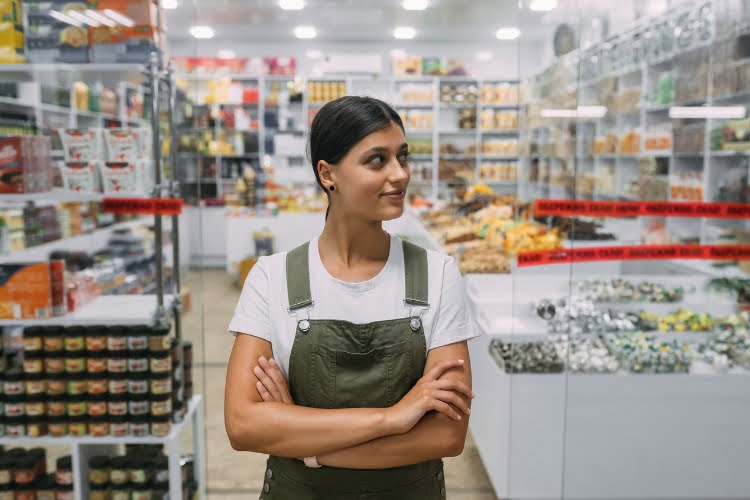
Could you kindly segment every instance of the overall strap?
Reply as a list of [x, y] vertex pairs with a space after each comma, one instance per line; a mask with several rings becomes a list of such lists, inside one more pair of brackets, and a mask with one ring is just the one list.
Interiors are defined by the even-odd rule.
[[405, 270], [405, 301], [407, 305], [429, 307], [428, 296], [428, 266], [427, 253], [425, 249], [407, 241], [403, 241], [403, 247]]
[[311, 295], [309, 269], [309, 241], [291, 251], [286, 255], [286, 275], [288, 294], [289, 311], [293, 311], [302, 308], [309, 307], [313, 303]]

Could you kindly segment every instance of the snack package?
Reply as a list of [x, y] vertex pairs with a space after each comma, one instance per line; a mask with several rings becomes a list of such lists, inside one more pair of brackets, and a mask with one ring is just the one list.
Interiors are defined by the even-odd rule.
[[99, 192], [96, 173], [96, 162], [66, 163], [60, 167], [64, 186], [66, 190], [78, 192]]
[[100, 139], [99, 130], [94, 128], [86, 130], [70, 129], [59, 129], [58, 131], [63, 147], [64, 158], [65, 162], [85, 163], [100, 160]]
[[54, 307], [52, 297], [52, 291], [53, 283], [50, 262], [29, 263], [5, 264], [0, 265], [0, 319], [34, 319], [49, 318], [53, 313]]
[[24, 63], [24, 38], [22, 8], [20, 0], [0, 0], [0, 63]]
[[26, 19], [27, 31], [25, 39], [27, 57], [31, 63], [89, 63], [89, 46], [88, 31], [85, 27], [73, 26], [51, 16], [49, 12], [56, 11], [67, 15], [72, 11], [83, 13], [88, 8], [85, 2], [73, 2], [53, 0], [29, 0], [25, 2], [26, 8]]
[[106, 161], [112, 163], [133, 162], [139, 158], [139, 145], [138, 134], [135, 129], [125, 128], [111, 128], [103, 130], [105, 143], [107, 150]]
[[152, 138], [153, 140], [152, 132], [150, 127], [142, 127], [135, 130], [138, 140], [138, 158], [145, 159], [153, 159], [152, 148]]
[[146, 194], [151, 193], [155, 186], [155, 181], [154, 177], [155, 173], [154, 168], [154, 160], [139, 160], [136, 164], [138, 175], [138, 182], [139, 190]]
[[100, 163], [99, 168], [102, 182], [103, 192], [106, 194], [132, 194], [137, 192], [137, 182], [138, 178], [136, 165], [133, 163]]
[[52, 186], [52, 171], [50, 163], [50, 137], [38, 136], [15, 136], [0, 139], [0, 193], [27, 193], [42, 192], [50, 190]]
[[124, 26], [120, 24], [113, 27], [101, 26], [89, 28], [89, 37], [91, 41], [92, 60], [96, 62], [109, 63], [144, 63], [148, 61], [150, 52], [162, 50], [164, 42], [164, 33], [158, 26], [158, 10], [157, 3], [150, 0], [93, 0], [89, 2], [90, 8], [100, 11], [107, 9], [114, 11], [132, 20], [133, 26]]

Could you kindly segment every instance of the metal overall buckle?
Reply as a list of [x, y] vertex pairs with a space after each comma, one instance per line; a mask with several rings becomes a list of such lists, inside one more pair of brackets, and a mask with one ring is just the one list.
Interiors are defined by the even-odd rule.
[[[410, 321], [409, 325], [411, 329], [416, 333], [422, 325], [422, 316], [427, 309], [429, 309], [429, 303], [424, 306], [415, 306], [406, 302], [404, 299], [404, 306], [408, 309], [409, 313]], [[416, 315], [412, 312], [415, 307], [421, 308], [420, 309], [419, 313]]]
[[306, 318], [300, 320], [297, 316], [297, 310], [288, 309], [288, 313], [296, 319], [298, 324], [298, 328], [304, 333], [307, 333], [310, 329], [311, 326], [310, 321], [310, 312], [314, 305], [314, 300], [309, 306], [305, 308], [306, 314]]

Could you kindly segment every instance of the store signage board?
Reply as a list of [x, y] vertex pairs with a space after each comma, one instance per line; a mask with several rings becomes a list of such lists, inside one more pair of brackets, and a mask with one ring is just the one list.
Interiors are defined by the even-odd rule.
[[104, 198], [102, 204], [102, 208], [105, 213], [147, 215], [161, 215], [166, 216], [181, 215], [183, 202], [180, 198], [155, 198], [151, 199], [131, 198]]
[[534, 203], [534, 212], [536, 216], [580, 216], [603, 217], [628, 217], [645, 216], [715, 218], [728, 219], [750, 219], [750, 204], [744, 203], [685, 202], [668, 202], [634, 201], [617, 202], [613, 201], [580, 201], [570, 200], [536, 199]]
[[575, 249], [564, 249], [518, 253], [518, 267], [573, 263], [604, 261], [664, 260], [722, 260], [727, 261], [750, 260], [750, 245], [639, 245], [631, 246], [590, 247]]

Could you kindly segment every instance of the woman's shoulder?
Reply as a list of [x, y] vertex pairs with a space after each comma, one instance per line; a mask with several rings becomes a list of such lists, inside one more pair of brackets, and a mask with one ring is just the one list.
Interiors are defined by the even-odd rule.
[[[440, 270], [441, 273], [446, 265], [456, 265], [453, 257], [439, 250], [430, 249], [416, 243], [412, 243], [425, 249], [428, 262], [428, 267], [430, 270], [431, 274], [436, 271]], [[400, 244], [404, 241], [410, 241], [408, 240], [404, 240], [398, 236], [394, 236]]]
[[[293, 250], [279, 252], [266, 256], [259, 257], [256, 266], [260, 266], [260, 269], [272, 276], [277, 275], [280, 273], [285, 273], [287, 256], [290, 252], [296, 249], [291, 249]], [[307, 241], [299, 247], [308, 245], [312, 242]]]

